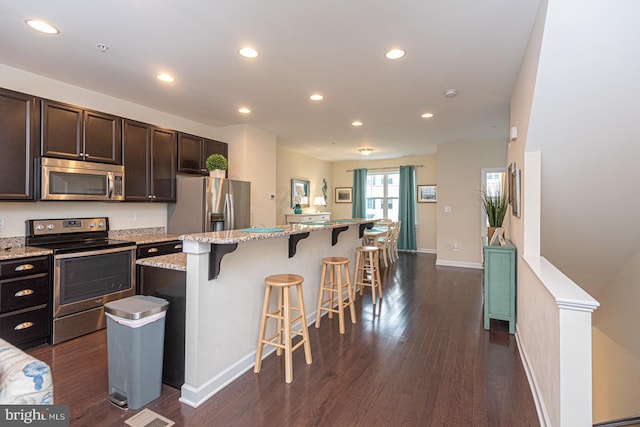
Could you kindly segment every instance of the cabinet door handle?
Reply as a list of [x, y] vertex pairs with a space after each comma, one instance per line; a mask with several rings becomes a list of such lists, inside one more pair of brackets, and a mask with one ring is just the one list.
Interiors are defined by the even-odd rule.
[[156, 248], [149, 248], [148, 251], [148, 253], [153, 253], [158, 252], [158, 249]]
[[19, 324], [14, 327], [14, 330], [20, 330], [29, 328], [33, 326], [34, 324], [33, 322], [27, 321], [28, 322], [23, 322]]
[[30, 264], [23, 264], [18, 266], [17, 266], [14, 271], [18, 272], [21, 271], [30, 270], [34, 268], [34, 265]]
[[15, 293], [14, 297], [21, 297], [31, 295], [35, 292], [31, 289], [24, 289]]
[[176, 244], [174, 247], [174, 249], [182, 249], [183, 245], [181, 244]]

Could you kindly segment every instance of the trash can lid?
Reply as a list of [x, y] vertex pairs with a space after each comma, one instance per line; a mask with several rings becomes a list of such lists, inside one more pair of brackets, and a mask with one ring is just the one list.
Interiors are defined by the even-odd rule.
[[133, 296], [106, 303], [104, 306], [105, 312], [115, 316], [127, 319], [136, 320], [150, 316], [167, 310], [169, 304], [166, 300], [157, 297], [140, 295]]

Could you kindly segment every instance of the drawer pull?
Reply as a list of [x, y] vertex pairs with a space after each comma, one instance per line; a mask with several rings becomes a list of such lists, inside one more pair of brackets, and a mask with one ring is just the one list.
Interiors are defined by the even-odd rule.
[[15, 293], [14, 297], [21, 297], [31, 295], [35, 292], [31, 289], [24, 289]]
[[176, 244], [174, 247], [174, 249], [182, 249], [183, 245], [181, 244]]
[[19, 324], [14, 327], [14, 330], [20, 330], [29, 328], [33, 326], [34, 324], [33, 322], [27, 321], [28, 322], [23, 322]]
[[32, 264], [23, 264], [18, 266], [17, 266], [14, 271], [18, 272], [21, 271], [30, 270], [34, 268], [34, 265]]
[[156, 248], [149, 248], [148, 251], [148, 253], [153, 253], [158, 252], [158, 249]]

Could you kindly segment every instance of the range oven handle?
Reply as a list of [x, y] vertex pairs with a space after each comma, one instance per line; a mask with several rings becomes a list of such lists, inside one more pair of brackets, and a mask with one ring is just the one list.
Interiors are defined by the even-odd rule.
[[54, 254], [54, 259], [78, 258], [83, 257], [120, 252], [131, 251], [135, 251], [137, 249], [136, 246], [126, 246], [124, 247], [120, 247], [108, 249], [99, 249], [87, 251], [74, 252], [70, 253], [60, 254]]

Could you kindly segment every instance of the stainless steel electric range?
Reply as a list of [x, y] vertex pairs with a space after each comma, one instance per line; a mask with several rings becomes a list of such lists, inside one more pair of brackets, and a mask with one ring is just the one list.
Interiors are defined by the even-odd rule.
[[107, 217], [90, 218], [42, 219], [26, 221], [26, 245], [47, 248], [53, 251], [52, 259], [53, 287], [51, 344], [55, 344], [104, 328], [106, 324], [103, 305], [108, 302], [135, 294], [135, 268], [136, 246], [135, 242], [108, 239], [109, 222]]

